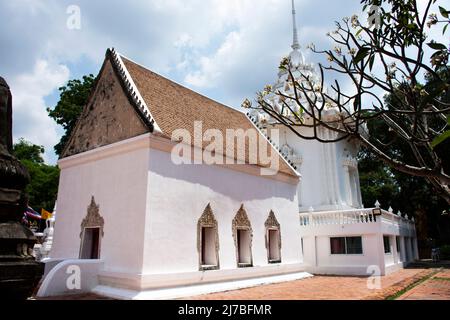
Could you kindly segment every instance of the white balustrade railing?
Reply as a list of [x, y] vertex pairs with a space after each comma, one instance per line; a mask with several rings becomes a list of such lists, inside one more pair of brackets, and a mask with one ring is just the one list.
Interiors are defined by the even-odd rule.
[[[328, 225], [359, 224], [365, 224], [382, 222], [398, 225], [403, 228], [407, 228], [408, 230], [415, 229], [415, 223], [407, 218], [399, 216], [382, 209], [377, 208], [375, 209], [358, 209], [341, 211], [325, 212], [318, 212], [300, 213], [300, 225], [304, 227], [322, 225]], [[381, 215], [374, 214], [374, 211], [381, 211]]]

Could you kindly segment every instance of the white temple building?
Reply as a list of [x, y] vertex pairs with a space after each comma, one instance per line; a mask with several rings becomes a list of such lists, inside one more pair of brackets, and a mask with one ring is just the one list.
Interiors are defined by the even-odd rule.
[[[290, 129], [280, 124], [274, 119], [258, 110], [252, 110], [247, 116], [270, 137], [271, 128], [280, 129], [280, 149], [283, 154], [295, 167], [301, 177], [297, 190], [298, 205], [300, 216], [302, 247], [306, 269], [316, 274], [334, 274], [367, 275], [369, 267], [383, 275], [401, 268], [408, 262], [418, 259], [418, 250], [414, 221], [393, 212], [380, 209], [379, 203], [374, 209], [364, 209], [360, 189], [357, 157], [359, 146], [356, 141], [343, 140], [332, 143], [323, 143], [316, 140], [301, 139]], [[298, 39], [294, 1], [292, 1], [293, 29], [293, 39], [292, 50], [288, 57], [290, 71], [298, 82], [306, 82], [301, 74], [310, 78], [313, 82], [320, 83], [320, 77], [313, 64], [306, 63]], [[292, 116], [291, 110], [283, 107], [279, 92], [286, 96], [296, 97], [288, 70], [280, 68], [277, 81], [272, 85], [271, 93], [265, 97], [265, 101], [273, 106], [274, 110], [287, 116]], [[319, 137], [325, 141], [336, 140], [338, 134], [323, 127], [317, 127]], [[340, 113], [331, 103], [323, 115], [331, 119]], [[300, 127], [299, 131], [303, 136], [312, 137], [314, 128]], [[292, 100], [285, 100], [297, 114], [300, 107]], [[304, 120], [307, 125], [313, 123], [306, 113]], [[308, 104], [305, 97], [300, 97], [303, 106]]]
[[[52, 249], [39, 295], [66, 294], [90, 291], [119, 298], [175, 297], [238, 288], [251, 285], [304, 278], [308, 273], [319, 274], [382, 275], [400, 268], [418, 257], [414, 221], [379, 208], [363, 209], [360, 192], [357, 159], [358, 145], [347, 141], [330, 144], [300, 139], [288, 129], [281, 127], [265, 115], [255, 112], [248, 115], [209, 99], [156, 74], [113, 50], [108, 50], [93, 92], [58, 163], [61, 170], [58, 198], [58, 216], [54, 229]], [[247, 150], [231, 149], [226, 145], [222, 154], [214, 152], [214, 156], [233, 161], [222, 164], [180, 164], [173, 161], [173, 151], [180, 142], [172, 138], [180, 128], [196, 136], [196, 124], [202, 122], [201, 136], [211, 129], [226, 135], [227, 130], [255, 130], [260, 143], [253, 149], [245, 139]], [[314, 73], [314, 66], [305, 62], [298, 43], [294, 9], [294, 41], [290, 57], [293, 68]], [[261, 174], [263, 169], [272, 170], [260, 157], [260, 150], [266, 148], [273, 161], [278, 162], [278, 169], [270, 174]], [[193, 142], [183, 144], [192, 154], [182, 154], [186, 161], [208, 148], [208, 142], [199, 145]], [[280, 72], [274, 86], [289, 94], [291, 89], [286, 86], [287, 72]], [[280, 150], [263, 134], [270, 136], [271, 128], [280, 129]], [[82, 276], [78, 284], [75, 278], [73, 287], [66, 286], [69, 277], [76, 276], [78, 270]], [[271, 103], [277, 103], [275, 96], [268, 96]], [[320, 129], [324, 137], [332, 134]]]

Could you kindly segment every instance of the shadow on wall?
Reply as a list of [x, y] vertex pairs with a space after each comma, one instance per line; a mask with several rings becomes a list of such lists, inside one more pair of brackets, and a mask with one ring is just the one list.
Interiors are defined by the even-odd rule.
[[269, 177], [259, 176], [255, 176], [223, 167], [212, 165], [175, 165], [171, 163], [170, 154], [156, 150], [152, 150], [150, 157], [150, 174], [156, 174], [167, 179], [171, 178], [177, 180], [182, 180], [194, 184], [198, 184], [220, 193], [226, 196], [243, 202], [251, 200], [262, 200], [275, 197], [279, 198], [283, 198], [290, 201], [294, 201], [297, 190], [297, 186], [275, 180]]

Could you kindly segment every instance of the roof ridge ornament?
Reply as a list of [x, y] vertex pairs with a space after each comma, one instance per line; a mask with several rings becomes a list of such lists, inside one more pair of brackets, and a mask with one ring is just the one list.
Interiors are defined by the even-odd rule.
[[287, 155], [283, 154], [282, 150], [276, 145], [268, 135], [262, 130], [263, 128], [259, 125], [258, 120], [253, 117], [252, 117], [250, 113], [246, 113], [246, 115], [247, 119], [251, 122], [261, 135], [266, 138], [267, 141], [271, 146], [279, 155], [284, 160], [286, 164], [298, 174], [298, 169], [296, 165]]
[[140, 93], [133, 79], [129, 73], [119, 53], [113, 48], [108, 49], [110, 53], [112, 58], [111, 60], [119, 75], [122, 81], [126, 88], [126, 90], [136, 108], [144, 119], [152, 126], [154, 131], [161, 133], [163, 133], [159, 127], [156, 123], [151, 113], [149, 108]]

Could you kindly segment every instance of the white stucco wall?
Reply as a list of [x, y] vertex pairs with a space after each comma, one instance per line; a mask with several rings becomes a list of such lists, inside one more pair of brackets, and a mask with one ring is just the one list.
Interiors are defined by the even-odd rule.
[[173, 165], [169, 153], [152, 149], [150, 152], [148, 182], [146, 231], [145, 235], [144, 274], [152, 274], [182, 272], [194, 272], [199, 270], [199, 254], [197, 250], [197, 222], [209, 202], [218, 223], [220, 248], [219, 255], [221, 270], [233, 269], [237, 267], [235, 246], [232, 234], [232, 221], [242, 204], [243, 204], [251, 222], [253, 233], [252, 252], [254, 266], [267, 266], [268, 262], [265, 244], [265, 222], [272, 209], [281, 226], [282, 249], [282, 264], [293, 264], [302, 262], [300, 242], [300, 227], [298, 222], [296, 185], [234, 171], [224, 167], [201, 165]]
[[[308, 267], [308, 271], [320, 274], [347, 275], [367, 275], [367, 267], [374, 265], [380, 266], [381, 272], [384, 273], [384, 255], [382, 239], [380, 241], [379, 226], [371, 224], [349, 224], [347, 225], [322, 225], [314, 227], [302, 228], [301, 233], [303, 238], [304, 258], [305, 263]], [[330, 241], [330, 237], [354, 237], [362, 236], [362, 240], [363, 254], [336, 255], [331, 254]]]
[[340, 266], [353, 272], [356, 269], [361, 269], [365, 274], [367, 270], [367, 266], [373, 265], [377, 265], [379, 260], [378, 255], [377, 257], [378, 247], [377, 238], [375, 234], [368, 234], [364, 235], [353, 234], [345, 236], [362, 236], [362, 240], [363, 254], [353, 254], [339, 255], [331, 254], [330, 239], [329, 237], [318, 237], [317, 242], [320, 247], [323, 248], [318, 255], [318, 264], [321, 268], [325, 268], [335, 266]]
[[51, 253], [51, 258], [79, 258], [81, 224], [87, 213], [87, 209], [93, 195], [99, 207], [100, 214], [104, 219], [104, 236], [101, 240], [101, 248], [100, 257], [104, 262], [104, 267], [106, 271], [139, 273], [142, 269], [142, 261], [145, 209], [148, 154], [146, 149], [139, 149], [101, 157], [112, 148], [120, 148], [116, 145], [112, 147], [101, 148], [91, 152], [65, 159], [60, 162], [61, 169], [58, 197], [58, 220], [55, 225], [54, 241]]
[[[301, 230], [304, 246], [304, 260], [308, 271], [319, 274], [354, 275], [369, 275], [374, 270], [371, 266], [375, 266], [384, 275], [402, 268], [408, 262], [412, 262], [411, 258], [406, 260], [405, 253], [408, 248], [408, 236], [412, 235], [415, 237], [414, 229], [411, 228], [411, 224], [394, 216], [384, 215], [378, 217], [376, 222], [342, 224], [337, 220], [324, 220], [323, 223], [302, 226]], [[351, 237], [354, 236], [362, 236], [363, 253], [355, 255], [335, 255], [331, 254], [330, 243], [330, 237]], [[387, 235], [390, 239], [390, 253], [384, 253], [383, 237]], [[400, 242], [400, 253], [397, 252], [396, 239], [398, 235]], [[312, 213], [313, 216], [318, 214]]]
[[[289, 183], [219, 166], [197, 165], [186, 165], [178, 166], [172, 163], [170, 153], [150, 148], [151, 135], [145, 135], [75, 156], [60, 161], [61, 173], [58, 201], [58, 220], [55, 227], [54, 245], [51, 254], [52, 258], [75, 259], [79, 258], [81, 223], [86, 216], [92, 195], [100, 208], [100, 214], [104, 219], [104, 236], [101, 240], [101, 258], [105, 265], [100, 274], [100, 283], [131, 288], [142, 288], [154, 286], [175, 285], [225, 279], [242, 278], [301, 271], [302, 261], [296, 192], [297, 185], [291, 179]], [[209, 202], [218, 222], [220, 248], [219, 253], [220, 271], [199, 272], [199, 254], [197, 250], [197, 222]], [[232, 220], [243, 203], [253, 228], [252, 254], [254, 268], [237, 270], [236, 254], [232, 232]], [[269, 266], [265, 242], [265, 223], [272, 209], [281, 226], [282, 264]]]
[[[282, 127], [280, 130], [280, 147], [287, 143], [293, 150], [295, 155], [301, 156], [302, 160], [302, 164], [296, 164], [299, 172], [303, 176], [299, 186], [299, 208], [300, 212], [306, 212], [312, 207], [315, 212], [320, 211], [337, 210], [355, 208], [361, 208], [361, 197], [359, 183], [359, 178], [356, 167], [355, 179], [353, 188], [351, 188], [347, 168], [343, 162], [347, 155], [355, 157], [357, 153], [357, 149], [355, 145], [345, 140], [334, 143], [322, 143], [316, 140], [311, 140], [301, 139], [289, 129]], [[304, 127], [300, 129], [303, 136], [313, 136], [313, 129]], [[321, 134], [328, 135], [322, 138], [325, 140], [332, 140], [330, 133], [324, 130]]]
[[[393, 265], [395, 262], [394, 255], [396, 255], [395, 241], [395, 237], [391, 235], [384, 235], [389, 238], [390, 247], [390, 251], [389, 253], [385, 253], [385, 258], [384, 256], [385, 261], [385, 265], [388, 266]], [[383, 247], [384, 249], [384, 246]]]

